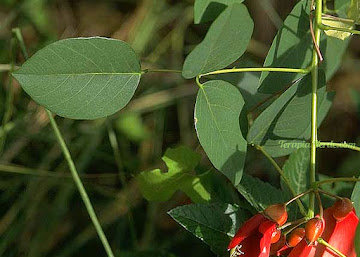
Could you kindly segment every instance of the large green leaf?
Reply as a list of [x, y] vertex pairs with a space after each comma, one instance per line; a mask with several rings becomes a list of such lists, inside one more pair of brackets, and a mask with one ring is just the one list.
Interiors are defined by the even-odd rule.
[[346, 13], [349, 8], [350, 4], [350, 0], [334, 0], [334, 7], [336, 12], [340, 17], [345, 18], [347, 17]]
[[245, 0], [196, 0], [194, 6], [194, 20], [195, 24], [203, 23], [206, 22], [214, 20], [226, 7], [234, 3], [241, 3]]
[[240, 225], [249, 218], [249, 214], [235, 205], [225, 204], [193, 204], [178, 207], [170, 211], [169, 214], [173, 219], [197, 237], [209, 245], [214, 252], [221, 256], [228, 254], [226, 250], [232, 236], [233, 237]]
[[235, 186], [240, 182], [244, 165], [247, 146], [247, 141], [243, 138], [240, 126], [240, 118], [246, 113], [243, 113], [244, 101], [238, 89], [227, 82], [218, 80], [213, 80], [202, 85], [198, 93], [195, 106], [195, 125], [198, 137], [201, 144], [215, 168], [221, 171], [224, 175], [228, 177]]
[[192, 174], [195, 168], [198, 164], [200, 160], [200, 155], [192, 151], [186, 147], [179, 147], [175, 149], [168, 149], [165, 153], [163, 160], [166, 164], [169, 170], [165, 173], [158, 169], [141, 172], [137, 177], [141, 192], [146, 199], [150, 201], [168, 201], [177, 190], [181, 190], [191, 198], [193, 202], [205, 202], [210, 200], [211, 196], [203, 184], [200, 176], [196, 176]]
[[[248, 134], [248, 142], [252, 144], [261, 145], [271, 156], [276, 157], [287, 155], [293, 153], [299, 148], [308, 147], [307, 141], [310, 137], [311, 127], [311, 86], [311, 76], [309, 73], [299, 82], [293, 85], [287, 90], [266, 109], [260, 114], [251, 127]], [[327, 113], [332, 103], [334, 93], [326, 93], [325, 78], [323, 71], [319, 73], [318, 106], [318, 124], [319, 126]]]
[[[290, 155], [289, 159], [284, 163], [283, 170], [285, 175], [290, 183], [291, 186], [294, 190], [297, 195], [305, 191], [309, 188], [309, 180], [310, 154], [310, 148], [302, 148], [297, 150], [297, 151]], [[281, 186], [283, 190], [289, 191], [288, 186], [281, 179]]]
[[201, 74], [209, 72], [226, 67], [235, 61], [245, 52], [252, 34], [254, 25], [246, 7], [242, 4], [235, 3], [226, 8], [212, 24], [204, 40], [198, 45], [194, 49], [187, 57], [184, 64], [182, 73], [184, 77], [189, 79]]
[[91, 38], [77, 38], [61, 40], [49, 45], [38, 52], [32, 57], [17, 71], [12, 74], [20, 83], [24, 90], [37, 102], [60, 116], [76, 119], [94, 119], [110, 115], [118, 111], [127, 104], [135, 92], [141, 76], [141, 68], [135, 53], [127, 43], [118, 40], [96, 37]]
[[[274, 40], [264, 63], [265, 67], [305, 68], [310, 65], [312, 57], [312, 40], [309, 27], [309, 7], [310, 1], [302, 0], [293, 9], [284, 22], [283, 26], [278, 32]], [[343, 41], [336, 38], [327, 37], [322, 32], [321, 50], [325, 60], [323, 65], [327, 79], [330, 79], [339, 66], [342, 57], [350, 40]], [[260, 80], [261, 85], [259, 90], [264, 93], [274, 93], [282, 89], [301, 76], [301, 74], [292, 73], [262, 72]]]
[[268, 183], [264, 182], [259, 179], [243, 173], [243, 177], [240, 184], [236, 188], [247, 201], [259, 212], [263, 211], [266, 207], [272, 204], [281, 203], [285, 202], [287, 199], [287, 195], [282, 191], [274, 187]]

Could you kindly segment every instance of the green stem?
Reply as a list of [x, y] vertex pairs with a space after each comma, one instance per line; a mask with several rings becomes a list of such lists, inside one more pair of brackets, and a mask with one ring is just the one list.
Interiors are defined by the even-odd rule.
[[[315, 189], [317, 188], [316, 181], [316, 159], [317, 137], [317, 104], [318, 76], [318, 72], [319, 58], [317, 48], [320, 44], [321, 31], [318, 26], [318, 24], [321, 24], [322, 18], [322, 0], [316, 0], [315, 7], [315, 17], [314, 34], [315, 40], [313, 48], [313, 54], [311, 67], [312, 67], [311, 73], [312, 77], [312, 93], [311, 116], [311, 145], [310, 168], [310, 185]], [[309, 200], [309, 204], [308, 217], [314, 217], [315, 203], [315, 194], [310, 194]]]
[[342, 143], [326, 142], [318, 142], [318, 147], [322, 147], [337, 148], [351, 149], [352, 150], [359, 151], [360, 153], [360, 147], [355, 146], [350, 144], [345, 143], [347, 142]]
[[344, 32], [348, 32], [348, 33], [360, 35], [360, 31], [351, 29], [336, 27], [326, 25], [322, 24], [319, 24], [318, 27], [322, 30], [332, 30]]
[[353, 178], [348, 177], [344, 178], [336, 178], [328, 179], [320, 181], [318, 181], [316, 182], [317, 186], [319, 186], [325, 184], [329, 184], [339, 182], [360, 182], [360, 178]]
[[93, 223], [99, 237], [103, 245], [108, 257], [114, 257], [114, 255], [97, 217], [94, 210], [90, 200], [85, 189], [78, 173], [75, 166], [70, 153], [63, 138], [54, 118], [53, 119], [52, 113], [48, 110], [46, 110], [48, 116], [58, 142], [60, 145], [62, 151], [67, 162], [72, 176], [75, 183], [89, 215]]
[[[127, 184], [126, 179], [124, 175], [124, 168], [121, 160], [121, 156], [120, 154], [118, 141], [115, 133], [111, 125], [108, 122], [108, 135], [109, 139], [113, 152], [114, 157], [118, 170], [118, 174], [122, 185], [125, 190], [127, 188]], [[136, 231], [134, 220], [131, 208], [130, 200], [126, 196], [125, 202], [127, 206], [128, 210], [128, 219], [131, 238], [134, 249], [136, 249], [138, 245]]]
[[20, 48], [25, 60], [27, 60], [29, 57], [28, 52], [27, 52], [25, 44], [23, 39], [22, 34], [19, 28], [14, 28], [13, 30], [12, 28], [12, 33], [14, 34], [18, 41]]
[[[297, 195], [295, 191], [292, 187], [290, 182], [286, 176], [285, 175], [283, 171], [276, 162], [264, 149], [264, 148], [258, 145], [253, 146], [264, 154], [263, 155], [270, 161], [270, 162], [278, 172], [283, 179], [285, 183], [295, 198]], [[306, 215], [305, 207], [303, 205], [300, 199], [296, 197], [296, 201], [302, 214], [305, 215]]]
[[245, 72], [258, 72], [269, 71], [276, 72], [293, 73], [297, 73], [306, 74], [310, 72], [310, 68], [302, 68], [298, 69], [292, 68], [280, 68], [264, 67], [260, 67], [258, 68], [239, 68], [227, 69], [219, 70], [199, 75], [199, 78], [206, 76], [220, 74], [232, 73]]
[[321, 244], [322, 244], [333, 251], [335, 253], [339, 256], [342, 257], [346, 257], [346, 255], [345, 255], [338, 250], [323, 239], [321, 238], [320, 237], [317, 241]]

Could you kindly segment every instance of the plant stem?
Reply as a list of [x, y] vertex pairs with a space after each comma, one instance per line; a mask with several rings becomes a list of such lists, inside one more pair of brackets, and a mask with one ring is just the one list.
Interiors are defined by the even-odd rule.
[[323, 194], [327, 195], [336, 199], [342, 199], [342, 197], [336, 195], [321, 189], [318, 189], [318, 193], [319, 192]]
[[[285, 175], [283, 171], [276, 162], [264, 149], [264, 148], [258, 145], [253, 146], [264, 154], [263, 155], [270, 161], [270, 162], [278, 172], [283, 179], [285, 183], [291, 192], [294, 196], [294, 197], [297, 197], [297, 195], [295, 191], [292, 187], [290, 182], [286, 176]], [[302, 214], [305, 215], [306, 215], [305, 207], [303, 205], [300, 199], [298, 198], [296, 198], [296, 201]]]
[[[312, 67], [311, 73], [312, 77], [312, 93], [311, 116], [311, 145], [310, 168], [310, 185], [315, 189], [317, 189], [316, 178], [316, 159], [317, 137], [317, 100], [318, 78], [318, 72], [319, 58], [318, 53], [316, 47], [320, 45], [321, 30], [319, 29], [318, 24], [321, 24], [322, 18], [322, 0], [316, 0], [315, 7], [315, 17], [314, 32], [315, 40], [313, 48], [313, 54], [311, 67]], [[311, 194], [309, 198], [309, 204], [308, 217], [314, 217], [315, 201], [315, 195]]]
[[320, 23], [319, 25], [318, 23], [318, 27], [322, 30], [332, 30], [344, 32], [348, 32], [348, 33], [360, 35], [360, 31], [351, 29], [336, 27], [325, 25]]
[[182, 71], [180, 70], [163, 69], [144, 69], [143, 71], [142, 69], [142, 74], [148, 73], [151, 72], [156, 72], [171, 73], [182, 73]]
[[335, 253], [339, 256], [342, 257], [346, 257], [346, 255], [345, 255], [338, 250], [334, 247], [328, 243], [323, 239], [322, 238], [318, 238], [317, 242], [318, 241], [321, 245], [322, 244], [333, 251]]
[[297, 195], [293, 198], [289, 200], [289, 201], [285, 203], [286, 206], [290, 204], [294, 201], [313, 191], [313, 189], [310, 189], [302, 193]]
[[98, 235], [103, 245], [108, 257], [114, 257], [113, 253], [106, 237], [99, 222], [92, 205], [77, 171], [69, 151], [59, 129], [54, 118], [53, 117], [50, 111], [46, 109], [46, 112], [48, 116], [58, 142], [59, 143], [64, 156], [67, 162], [72, 176], [82, 199], [89, 215], [94, 225]]
[[323, 184], [326, 184], [338, 182], [360, 182], [360, 179], [358, 178], [354, 178], [346, 177], [344, 178], [335, 178], [319, 181], [318, 181], [315, 183], [319, 186]]
[[306, 74], [310, 72], [310, 68], [302, 68], [298, 69], [292, 68], [280, 68], [264, 67], [260, 67], [258, 68], [239, 68], [227, 69], [219, 70], [199, 75], [199, 78], [206, 76], [220, 74], [232, 73], [245, 72], [256, 72], [271, 71], [276, 72], [293, 73], [297, 73]]
[[[114, 157], [118, 170], [118, 175], [123, 188], [127, 190], [128, 186], [124, 174], [124, 168], [121, 159], [118, 142], [116, 135], [112, 127], [109, 123], [107, 123], [108, 127], [108, 135], [109, 139], [113, 152]], [[136, 249], [138, 245], [137, 240], [136, 230], [133, 216], [131, 208], [130, 200], [126, 196], [125, 202], [127, 206], [128, 210], [128, 218], [130, 234], [132, 241], [132, 242], [134, 249]]]
[[12, 28], [12, 33], [14, 34], [18, 41], [20, 48], [25, 60], [27, 60], [29, 58], [28, 53], [26, 49], [26, 47], [23, 39], [22, 34], [19, 28], [14, 28], [13, 30]]
[[321, 146], [328, 147], [349, 149], [353, 150], [358, 151], [360, 152], [360, 147], [355, 146], [350, 144], [345, 143], [347, 142], [342, 143], [326, 142], [318, 142], [318, 147], [323, 147]]

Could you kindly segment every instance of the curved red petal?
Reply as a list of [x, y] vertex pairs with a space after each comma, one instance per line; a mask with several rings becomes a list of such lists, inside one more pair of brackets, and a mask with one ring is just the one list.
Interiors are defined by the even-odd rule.
[[260, 241], [260, 252], [259, 257], [268, 257], [270, 252], [271, 239], [274, 233], [276, 233], [277, 229], [276, 223], [272, 221], [268, 220], [268, 221], [263, 222], [259, 228], [259, 230], [263, 235]]
[[244, 241], [240, 244], [242, 245], [240, 249], [240, 250], [243, 254], [244, 257], [258, 257], [260, 254], [260, 246], [259, 248], [260, 241], [262, 237], [262, 234], [258, 232], [256, 232], [256, 233], [250, 236], [243, 240]]
[[[354, 245], [354, 240], [359, 219], [355, 214], [354, 210], [349, 213], [342, 221], [336, 221], [332, 214], [331, 209], [324, 210], [324, 217], [326, 221], [326, 226], [322, 238], [335, 248], [348, 257], [356, 257]], [[316, 252], [316, 257], [337, 257], [338, 255], [334, 253], [329, 249], [322, 245], [318, 245]]]
[[295, 246], [288, 256], [289, 257], [313, 257], [315, 253], [315, 251], [312, 251], [314, 247], [313, 245], [308, 245], [305, 239], [303, 239], [300, 243]]
[[239, 244], [247, 237], [256, 232], [261, 223], [268, 220], [266, 217], [259, 213], [255, 215], [244, 223], [239, 229], [234, 237], [228, 246], [228, 250], [233, 248]]

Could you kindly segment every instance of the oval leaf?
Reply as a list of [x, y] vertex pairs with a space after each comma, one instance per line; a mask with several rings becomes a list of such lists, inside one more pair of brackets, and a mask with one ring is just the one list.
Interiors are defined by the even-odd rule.
[[61, 40], [43, 48], [32, 57], [17, 71], [12, 74], [19, 82], [24, 90], [38, 103], [60, 116], [75, 119], [95, 119], [110, 115], [118, 111], [126, 105], [132, 97], [138, 85], [141, 75], [141, 69], [139, 61], [131, 47], [127, 43], [118, 40], [96, 37], [91, 38], [76, 38]]
[[244, 101], [239, 91], [232, 85], [227, 82], [218, 80], [215, 80], [204, 83], [198, 93], [195, 108], [195, 126], [199, 140], [207, 155], [214, 166], [230, 179], [231, 182], [235, 185], [239, 184], [241, 179], [247, 147], [247, 143], [242, 135], [239, 123], [241, 113], [244, 105]]
[[[260, 114], [251, 127], [248, 134], [248, 142], [252, 144], [261, 145], [273, 158], [290, 154], [300, 148], [309, 147], [307, 141], [310, 137], [311, 103], [311, 88], [308, 86], [311, 85], [311, 74], [309, 74], [299, 82], [293, 85], [287, 90], [266, 109]], [[323, 72], [319, 72], [318, 107], [318, 127], [326, 115], [332, 103], [333, 93], [327, 93], [325, 86], [325, 76]]]
[[246, 7], [242, 4], [235, 3], [226, 8], [212, 24], [205, 38], [188, 56], [185, 61], [182, 73], [184, 77], [189, 79], [201, 74], [209, 72], [226, 67], [235, 61], [245, 52], [252, 34], [254, 25]]
[[[302, 0], [295, 6], [284, 22], [283, 26], [278, 32], [272, 43], [271, 47], [264, 63], [264, 67], [277, 67], [300, 68], [306, 68], [311, 63], [312, 57], [312, 47], [313, 45], [309, 25], [309, 9], [310, 2], [306, 0]], [[322, 67], [324, 67], [326, 78], [330, 79], [339, 66], [343, 55], [349, 43], [349, 39], [342, 41], [331, 37], [327, 37], [323, 34], [320, 46], [324, 60]], [[289, 73], [267, 72], [262, 72], [260, 80], [260, 85], [259, 92], [272, 94], [291, 84], [295, 80], [301, 77], [303, 74]]]

